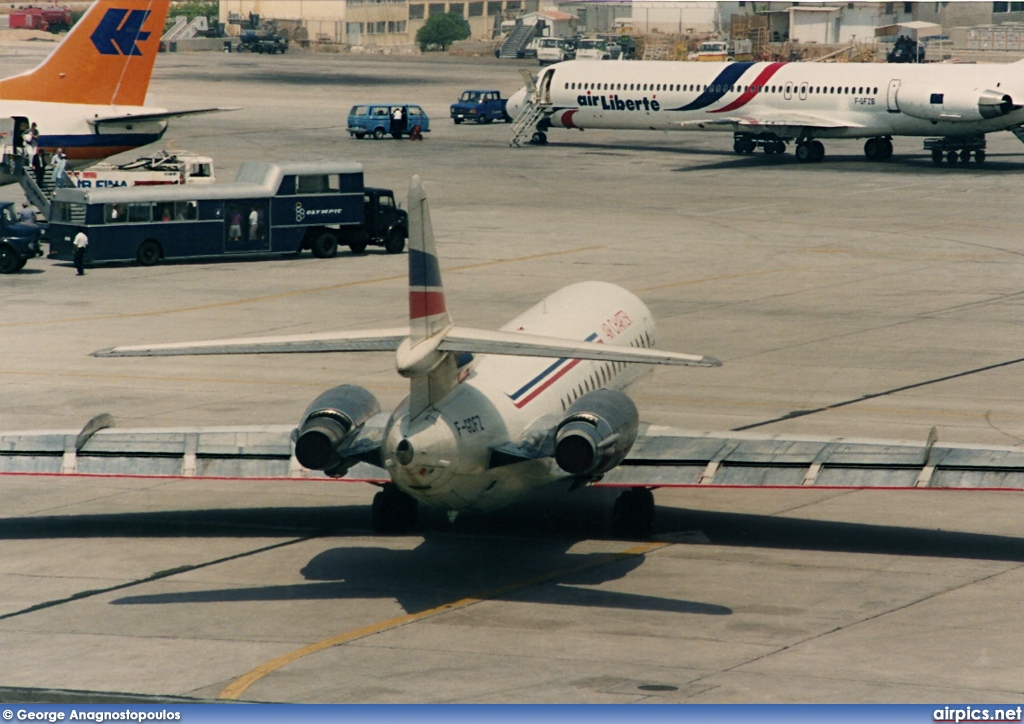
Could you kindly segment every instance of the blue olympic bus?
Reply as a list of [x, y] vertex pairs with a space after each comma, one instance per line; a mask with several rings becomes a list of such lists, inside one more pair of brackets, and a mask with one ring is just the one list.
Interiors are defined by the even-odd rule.
[[86, 262], [136, 261], [148, 266], [162, 259], [187, 259], [235, 254], [298, 253], [307, 248], [319, 258], [334, 257], [340, 244], [348, 246], [354, 253], [362, 253], [368, 244], [382, 245], [390, 254], [403, 251], [408, 234], [408, 214], [398, 207], [390, 190], [364, 187], [362, 165], [351, 160], [283, 163], [249, 162], [242, 165], [233, 184], [151, 186], [102, 189], [59, 188], [51, 204], [48, 237], [51, 258], [70, 260], [74, 254], [73, 239], [81, 226], [89, 239]]

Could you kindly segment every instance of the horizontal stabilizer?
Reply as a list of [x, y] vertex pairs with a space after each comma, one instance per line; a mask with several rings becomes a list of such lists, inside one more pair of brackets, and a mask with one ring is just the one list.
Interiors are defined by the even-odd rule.
[[241, 110], [237, 107], [223, 108], [215, 107], [180, 111], [167, 111], [121, 115], [90, 119], [88, 120], [89, 124], [95, 127], [101, 127], [105, 125], [122, 125], [126, 123], [150, 122], [167, 120], [173, 118], [195, 115]]
[[635, 363], [713, 367], [721, 366], [721, 361], [711, 357], [670, 352], [653, 349], [624, 347], [511, 332], [480, 330], [454, 326], [448, 330], [438, 348], [442, 351], [519, 356], [567, 358]]
[[93, 352], [95, 357], [131, 357], [295, 353], [357, 352], [368, 351], [396, 351], [401, 343], [409, 334], [408, 327], [366, 332], [346, 332], [273, 337], [228, 339], [143, 346], [123, 346]]

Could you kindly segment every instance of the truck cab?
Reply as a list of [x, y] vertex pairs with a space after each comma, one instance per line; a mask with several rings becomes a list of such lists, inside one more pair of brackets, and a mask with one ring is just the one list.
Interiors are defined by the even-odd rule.
[[502, 98], [499, 90], [468, 90], [463, 92], [459, 100], [450, 106], [450, 113], [454, 123], [459, 124], [465, 121], [480, 123], [490, 123], [495, 120], [511, 120], [506, 112], [507, 99]]
[[364, 227], [349, 238], [348, 245], [353, 253], [362, 253], [368, 244], [382, 245], [388, 253], [395, 254], [403, 251], [408, 233], [408, 215], [406, 211], [398, 207], [393, 192], [389, 189], [366, 187], [364, 191]]
[[539, 45], [537, 51], [537, 59], [540, 66], [561, 62], [570, 58], [570, 54], [565, 39], [560, 37], [544, 37], [539, 40]]
[[7, 274], [14, 273], [22, 269], [29, 259], [43, 255], [39, 241], [42, 229], [32, 224], [19, 223], [13, 202], [0, 204], [0, 273]]

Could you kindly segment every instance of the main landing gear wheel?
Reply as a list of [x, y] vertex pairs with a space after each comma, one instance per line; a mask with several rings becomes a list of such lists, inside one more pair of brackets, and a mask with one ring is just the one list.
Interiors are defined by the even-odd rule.
[[397, 488], [394, 484], [386, 484], [382, 490], [375, 495], [372, 505], [372, 529], [378, 533], [405, 533], [409, 531], [415, 526], [417, 513], [417, 501]]
[[541, 131], [536, 131], [533, 135], [530, 142], [534, 145], [543, 145], [547, 144], [547, 137], [545, 133]]
[[808, 141], [797, 145], [796, 150], [796, 156], [799, 161], [804, 162], [817, 162], [822, 160], [825, 152], [823, 144], [818, 141]]
[[777, 140], [773, 141], [767, 141], [763, 143], [763, 148], [766, 155], [780, 155], [785, 153], [786, 149], [785, 142]]
[[655, 506], [652, 492], [645, 488], [629, 488], [621, 493], [615, 502], [612, 515], [612, 534], [617, 537], [641, 539], [648, 538], [653, 531], [654, 515]]
[[[879, 137], [869, 139], [865, 142], [864, 149], [864, 153], [868, 160], [877, 161], [882, 161], [891, 158], [893, 151], [892, 141], [887, 138]], [[938, 161], [941, 162], [941, 155]]]
[[938, 149], [933, 149], [931, 152], [931, 156], [933, 164], [938, 165], [942, 164], [943, 156], [943, 152]]
[[756, 149], [756, 144], [754, 140], [748, 137], [738, 138], [734, 141], [734, 151], [739, 154], [745, 155], [752, 154]]

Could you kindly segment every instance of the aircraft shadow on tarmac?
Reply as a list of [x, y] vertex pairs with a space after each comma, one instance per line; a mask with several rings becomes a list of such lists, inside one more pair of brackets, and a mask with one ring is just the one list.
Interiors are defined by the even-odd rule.
[[623, 558], [604, 553], [575, 553], [567, 551], [565, 541], [521, 541], [505, 538], [474, 538], [471, 546], [458, 535], [441, 534], [427, 537], [412, 550], [360, 546], [336, 548], [319, 553], [300, 571], [308, 583], [259, 587], [241, 587], [129, 596], [111, 601], [113, 605], [162, 605], [184, 603], [206, 603], [383, 598], [396, 601], [409, 614], [469, 598], [700, 615], [731, 615], [731, 609], [719, 605], [679, 599], [588, 588], [622, 578], [643, 563], [642, 554]]

